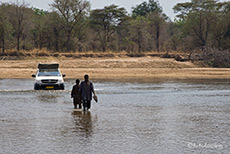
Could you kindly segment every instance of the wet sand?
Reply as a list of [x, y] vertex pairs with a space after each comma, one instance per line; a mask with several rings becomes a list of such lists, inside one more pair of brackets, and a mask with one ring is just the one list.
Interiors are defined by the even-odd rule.
[[60, 64], [60, 71], [68, 76], [66, 77], [72, 79], [77, 78], [82, 78], [84, 74], [90, 74], [91, 79], [126, 80], [150, 80], [173, 79], [230, 79], [230, 68], [207, 68], [198, 66], [190, 62], [178, 62], [173, 59], [169, 59], [154, 57], [146, 57], [136, 58], [121, 57], [117, 58], [86, 58], [76, 59], [66, 58], [62, 59], [52, 58], [39, 59], [19, 60], [4, 60], [0, 61], [0, 78], [31, 78], [31, 75], [36, 73], [37, 66], [39, 62], [44, 63], [49, 63], [56, 62]]

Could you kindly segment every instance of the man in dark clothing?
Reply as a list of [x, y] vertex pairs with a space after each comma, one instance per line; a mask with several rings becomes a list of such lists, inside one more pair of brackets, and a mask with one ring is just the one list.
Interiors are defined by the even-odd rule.
[[77, 109], [77, 105], [79, 105], [80, 110], [82, 108], [81, 105], [81, 101], [80, 86], [80, 80], [78, 79], [77, 78], [76, 83], [73, 87], [71, 93], [71, 98], [73, 98], [73, 100], [74, 108]]
[[81, 83], [80, 88], [81, 98], [83, 103], [84, 111], [87, 109], [88, 110], [89, 110], [91, 106], [92, 94], [93, 92], [94, 96], [96, 96], [92, 82], [89, 81], [89, 76], [87, 75], [84, 76], [85, 81]]

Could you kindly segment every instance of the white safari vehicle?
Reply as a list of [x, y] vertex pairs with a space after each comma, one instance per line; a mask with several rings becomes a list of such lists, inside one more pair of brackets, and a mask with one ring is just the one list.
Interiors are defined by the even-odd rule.
[[67, 76], [66, 75], [61, 73], [59, 69], [59, 64], [56, 63], [52, 64], [43, 64], [39, 63], [38, 66], [38, 68], [36, 74], [34, 74], [31, 76], [35, 78], [34, 90], [38, 90], [42, 89], [45, 90], [49, 90], [53, 89], [56, 90], [65, 90], [64, 81], [63, 77]]

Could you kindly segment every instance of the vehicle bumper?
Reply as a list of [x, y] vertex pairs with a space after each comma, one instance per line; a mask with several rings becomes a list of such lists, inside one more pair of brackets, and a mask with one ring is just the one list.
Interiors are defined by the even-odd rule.
[[34, 86], [34, 90], [64, 90], [65, 87], [63, 83], [61, 84], [39, 84], [35, 83]]

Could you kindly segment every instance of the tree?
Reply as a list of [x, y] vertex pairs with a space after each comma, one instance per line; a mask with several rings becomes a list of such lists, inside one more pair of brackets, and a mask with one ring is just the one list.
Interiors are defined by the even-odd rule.
[[157, 51], [159, 52], [160, 44], [160, 40], [161, 32], [163, 28], [162, 29], [164, 22], [165, 24], [165, 17], [162, 13], [155, 11], [156, 12], [152, 12], [148, 14], [147, 18], [148, 18], [150, 22], [151, 32], [152, 30], [152, 35], [155, 41]]
[[130, 24], [132, 24], [132, 20], [134, 20], [134, 19], [128, 16], [120, 25], [117, 30], [116, 37], [117, 37], [118, 51], [126, 51], [128, 52], [133, 51], [136, 44], [131, 38], [131, 33], [132, 35], [131, 29], [132, 25]]
[[36, 48], [38, 48], [38, 46], [41, 50], [44, 44], [45, 39], [44, 36], [44, 30], [46, 26], [45, 20], [46, 16], [46, 13], [44, 11], [37, 8], [33, 8], [34, 14], [34, 22], [33, 20], [34, 25], [34, 29], [32, 30], [34, 43]]
[[14, 11], [12, 11], [11, 23], [13, 26], [14, 30], [14, 34], [16, 38], [17, 42], [17, 49], [19, 52], [20, 48], [20, 40], [23, 34], [25, 29], [23, 28], [25, 28], [26, 20], [25, 13], [26, 15], [26, 9], [27, 5], [23, 2], [21, 5], [18, 1], [19, 0], [17, 0], [15, 5], [14, 3], [13, 7]]
[[4, 56], [5, 52], [5, 44], [6, 36], [8, 35], [9, 27], [10, 27], [9, 24], [7, 16], [7, 10], [8, 4], [1, 4], [0, 9], [0, 40], [2, 49], [2, 53]]
[[[225, 48], [225, 46], [226, 42], [225, 42], [228, 31], [230, 27], [230, 12], [229, 5], [230, 7], [230, 2], [226, 2], [222, 3], [219, 3], [218, 6], [218, 10], [215, 15], [215, 25], [214, 23], [211, 30], [212, 32], [212, 42], [213, 42], [212, 46], [214, 46], [220, 49]], [[227, 44], [229, 44], [228, 42]]]
[[59, 14], [63, 17], [65, 21], [64, 26], [66, 29], [67, 36], [66, 43], [67, 51], [70, 51], [70, 43], [71, 39], [73, 36], [73, 32], [77, 25], [80, 28], [82, 18], [88, 13], [90, 7], [90, 3], [88, 1], [84, 0], [54, 0], [53, 4], [50, 5], [55, 8]]
[[149, 22], [146, 18], [142, 16], [139, 16], [135, 19], [131, 20], [130, 31], [130, 39], [137, 44], [137, 48], [138, 52], [146, 51], [148, 47], [148, 42], [149, 38], [148, 27], [149, 26], [148, 22]]
[[215, 27], [216, 21], [218, 19], [217, 15], [222, 11], [221, 7], [222, 3], [218, 3], [218, 1], [216, 0], [192, 0], [191, 2], [183, 3], [179, 3], [173, 8], [176, 13], [180, 13], [176, 16], [182, 20], [184, 24], [183, 27], [187, 32], [187, 34], [191, 33], [195, 34], [195, 35], [200, 42], [199, 46], [203, 47], [207, 46], [207, 42], [212, 32], [212, 27]]
[[148, 18], [150, 22], [149, 22], [151, 29], [152, 37], [153, 37], [155, 41], [155, 45], [158, 52], [159, 50], [160, 46], [160, 38], [162, 26], [165, 21], [167, 18], [158, 2], [158, 1], [153, 0], [149, 0], [149, 2], [144, 2], [138, 5], [137, 6], [132, 8], [132, 17], [137, 18], [135, 17], [142, 16], [147, 17], [147, 20]]
[[119, 7], [115, 5], [112, 5], [104, 7], [104, 9], [96, 9], [91, 12], [90, 17], [90, 24], [92, 29], [97, 33], [99, 38], [101, 42], [102, 50], [105, 51], [107, 50], [108, 44], [110, 41], [112, 36], [117, 30], [122, 21], [126, 19], [126, 10], [123, 8], [119, 8]]
[[[64, 22], [63, 18], [61, 18], [56, 12], [52, 12], [47, 15], [47, 23], [49, 30], [49, 32], [54, 36], [51, 36], [51, 39], [53, 39], [53, 46], [55, 47], [53, 47], [55, 51], [60, 51], [60, 45], [62, 41], [63, 43], [62, 39], [64, 38], [62, 38], [64, 31], [63, 33], [64, 25], [62, 23]], [[50, 39], [49, 41], [51, 41]]]
[[136, 6], [137, 7], [132, 7], [132, 17], [136, 18], [138, 16], [145, 16], [152, 12], [157, 12], [161, 13], [163, 12], [162, 9], [159, 4], [158, 1], [153, 0], [149, 0], [148, 4], [147, 2], [144, 2]]

